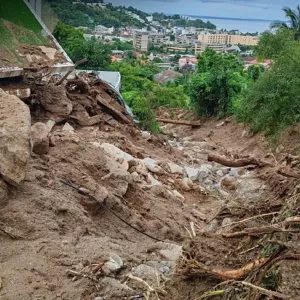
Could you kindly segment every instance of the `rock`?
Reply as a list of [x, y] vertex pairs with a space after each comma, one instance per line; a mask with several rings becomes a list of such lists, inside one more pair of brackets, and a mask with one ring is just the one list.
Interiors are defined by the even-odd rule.
[[276, 149], [275, 151], [277, 155], [278, 154], [280, 153], [286, 148], [282, 145], [279, 145]]
[[106, 262], [102, 268], [103, 270], [106, 274], [113, 273], [117, 272], [118, 271], [122, 268], [124, 264], [123, 265], [123, 260], [116, 254], [112, 254], [114, 253], [110, 254], [109, 261]]
[[131, 296], [136, 295], [136, 292], [127, 285], [125, 283], [123, 284], [117, 280], [113, 278], [109, 277], [104, 277], [100, 283], [99, 286], [99, 291], [100, 289], [102, 295], [107, 299], [127, 299], [127, 297]]
[[141, 180], [141, 179], [138, 173], [137, 172], [133, 172], [132, 174], [131, 172], [131, 180], [134, 182], [140, 182]]
[[221, 181], [221, 187], [223, 187], [227, 189], [227, 190], [234, 191], [237, 189], [238, 185], [238, 181], [235, 177], [228, 175], [226, 175]]
[[182, 176], [183, 172], [183, 168], [176, 164], [171, 162], [170, 162], [166, 164], [166, 171], [172, 174], [181, 174]]
[[47, 154], [49, 151], [50, 144], [49, 143], [49, 132], [47, 127], [46, 124], [40, 122], [36, 122], [31, 128], [32, 149], [33, 152], [37, 154]]
[[182, 246], [170, 243], [164, 243], [163, 249], [159, 250], [159, 255], [161, 255], [166, 260], [174, 262], [178, 260], [181, 255], [182, 250]]
[[1, 179], [0, 180], [0, 208], [1, 208], [7, 204], [8, 202], [8, 187], [6, 183]]
[[175, 197], [182, 201], [185, 201], [185, 197], [176, 190], [173, 190], [172, 192]]
[[144, 159], [143, 158], [143, 162], [149, 171], [153, 173], [162, 173], [162, 168], [159, 166], [158, 165], [155, 160], [152, 159], [148, 157]]
[[256, 178], [250, 178], [244, 177], [246, 178], [242, 178], [239, 181], [238, 187], [236, 191], [236, 194], [242, 198], [249, 200], [249, 201], [259, 199], [264, 191], [266, 187], [260, 179]]
[[149, 139], [151, 137], [151, 133], [147, 131], [143, 131], [142, 130], [141, 135], [144, 139]]
[[95, 297], [94, 300], [104, 300], [104, 298], [102, 297]]
[[56, 145], [56, 141], [54, 136], [52, 134], [49, 138], [49, 146], [51, 147], [55, 147]]
[[180, 187], [185, 191], [190, 191], [193, 187], [193, 183], [191, 179], [187, 178], [183, 178], [180, 182]]
[[158, 186], [162, 185], [162, 183], [154, 178], [151, 174], [148, 174], [147, 177], [148, 183], [152, 186]]
[[190, 180], [194, 181], [198, 180], [199, 171], [200, 170], [189, 167], [186, 166], [184, 167], [188, 177]]
[[73, 132], [76, 130], [67, 122], [66, 122], [63, 127], [62, 130], [62, 131]]
[[46, 124], [47, 127], [49, 132], [51, 132], [51, 131], [55, 125], [56, 123], [56, 122], [52, 120], [48, 120]]
[[215, 173], [220, 177], [224, 176], [223, 171], [221, 170], [219, 170]]
[[135, 158], [129, 154], [123, 151], [117, 147], [112, 144], [106, 143], [102, 143], [100, 147], [104, 149], [103, 150], [111, 156], [115, 158], [116, 159], [123, 159], [127, 161], [133, 160]]
[[201, 220], [202, 221], [206, 221], [207, 219], [206, 215], [195, 209], [192, 210], [192, 215], [197, 218]]
[[201, 180], [206, 178], [210, 175], [208, 174], [211, 173], [210, 169], [209, 169], [205, 166], [203, 165], [199, 168], [198, 173], [198, 179], [202, 179]]
[[5, 181], [15, 186], [21, 183], [25, 178], [28, 161], [30, 157], [30, 135], [31, 121], [30, 112], [28, 106], [18, 98], [15, 96], [6, 94], [1, 88], [0, 90], [0, 173]]
[[241, 135], [242, 138], [249, 136], [249, 134], [247, 130], [243, 130], [243, 131]]
[[208, 225], [207, 225], [204, 227], [204, 231], [207, 232], [216, 232], [218, 228], [218, 221], [216, 220], [211, 221]]
[[213, 185], [213, 181], [207, 178], [208, 179], [206, 179], [202, 182], [206, 185], [209, 186]]
[[225, 121], [222, 122], [217, 124], [216, 126], [217, 128], [221, 127], [225, 125]]
[[145, 264], [141, 264], [132, 270], [132, 275], [143, 279], [146, 280], [155, 281], [156, 279], [157, 274], [157, 270], [156, 269]]
[[238, 178], [239, 176], [239, 169], [235, 168], [230, 168], [229, 173], [228, 171], [228, 175], [232, 176], [233, 177]]
[[[229, 233], [231, 231], [231, 227], [227, 225], [229, 225], [233, 223], [233, 222], [231, 218], [226, 218], [224, 219], [223, 219], [220, 230], [219, 229], [219, 233]], [[227, 226], [223, 228], [222, 228], [223, 226]]]
[[38, 92], [40, 102], [43, 108], [56, 120], [61, 120], [71, 114], [73, 106], [71, 100], [67, 97], [66, 90], [64, 86], [56, 86], [47, 84], [49, 85], [39, 86]]

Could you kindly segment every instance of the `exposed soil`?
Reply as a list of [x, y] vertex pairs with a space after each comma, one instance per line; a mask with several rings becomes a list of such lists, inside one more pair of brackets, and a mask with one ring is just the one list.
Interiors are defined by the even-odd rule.
[[[37, 34], [31, 31], [6, 20], [0, 19], [0, 31], [3, 35], [3, 40], [0, 46], [0, 68], [13, 67], [50, 67], [55, 64], [67, 62], [64, 56], [56, 47], [54, 43], [51, 39], [47, 39], [41, 36], [41, 34]], [[48, 49], [54, 54], [49, 56], [45, 50]]]
[[[227, 270], [240, 268], [260, 257], [265, 245], [258, 236], [230, 239], [220, 236], [225, 232], [241, 231], [249, 227], [261, 227], [275, 221], [280, 215], [272, 215], [223, 228], [224, 220], [230, 218], [231, 223], [256, 215], [283, 211], [294, 191], [298, 180], [280, 175], [270, 168], [264, 169], [243, 168], [236, 170], [242, 174], [240, 185], [234, 191], [222, 184], [219, 191], [214, 181], [218, 177], [214, 174], [211, 181], [195, 182], [190, 190], [181, 185], [182, 175], [168, 172], [140, 174], [140, 181], [132, 180], [134, 172], [124, 170], [124, 160], [116, 160], [100, 146], [104, 143], [112, 144], [139, 160], [150, 156], [161, 166], [168, 162], [173, 162], [181, 166], [200, 167], [207, 163], [207, 154], [212, 151], [231, 157], [238, 155], [249, 155], [272, 162], [279, 160], [289, 153], [296, 154], [294, 129], [281, 143], [285, 148], [271, 156], [272, 149], [262, 135], [249, 135], [246, 125], [236, 124], [232, 118], [219, 127], [222, 121], [206, 120], [198, 130], [187, 126], [167, 125], [163, 126], [164, 135], [154, 136], [143, 133], [134, 126], [123, 124], [113, 118], [105, 119], [107, 112], [101, 112], [105, 121], [92, 126], [82, 126], [74, 116], [84, 107], [90, 118], [100, 112], [93, 99], [75, 90], [66, 94], [73, 105], [73, 117], [67, 118], [76, 131], [61, 130], [67, 119], [60, 116], [51, 132], [52, 147], [47, 155], [32, 154], [29, 164], [25, 182], [17, 188], [10, 188], [9, 201], [0, 207], [0, 241], [2, 246], [0, 250], [0, 298], [4, 300], [58, 299], [73, 300], [93, 300], [100, 296], [104, 299], [141, 299], [145, 289], [145, 285], [127, 277], [138, 265], [165, 262], [175, 273], [166, 277], [159, 275], [160, 281], [144, 280], [157, 289], [166, 292], [150, 293], [150, 299], [198, 299], [205, 292], [209, 291], [221, 281], [217, 278], [184, 275], [185, 258], [189, 257], [207, 266]], [[277, 289], [297, 300], [300, 285], [288, 279], [298, 275], [299, 262], [290, 260], [282, 269], [282, 282]], [[96, 266], [107, 261], [110, 253], [117, 253], [124, 262], [123, 268], [115, 273], [99, 272], [94, 276], [91, 270]], [[168, 255], [162, 255], [165, 242], [175, 245], [184, 245], [183, 254], [176, 265]], [[32, 108], [33, 124], [37, 121], [47, 121], [49, 114], [38, 109], [35, 102]], [[83, 195], [60, 181], [71, 182], [89, 191], [97, 201]], [[112, 210], [137, 229], [163, 242], [158, 242], [128, 226], [113, 215], [106, 207]], [[104, 88], [99, 86], [101, 97], [120, 110], [120, 108]], [[256, 189], [249, 191], [248, 185], [242, 185], [243, 181], [258, 181], [261, 185]], [[220, 165], [212, 164], [215, 171], [234, 172]], [[150, 184], [148, 174], [158, 181], [163, 185]], [[196, 237], [191, 238], [192, 233], [191, 222], [196, 225]], [[177, 197], [169, 191], [175, 190], [182, 195]], [[295, 200], [289, 207], [292, 213], [295, 206]], [[240, 296], [247, 293], [240, 287]], [[247, 299], [231, 296], [226, 299]], [[247, 275], [249, 280], [254, 278], [252, 273]], [[296, 233], [292, 241], [297, 244]], [[192, 118], [189, 112], [184, 118]], [[175, 117], [183, 113], [178, 111]], [[70, 270], [82, 275], [75, 275]]]

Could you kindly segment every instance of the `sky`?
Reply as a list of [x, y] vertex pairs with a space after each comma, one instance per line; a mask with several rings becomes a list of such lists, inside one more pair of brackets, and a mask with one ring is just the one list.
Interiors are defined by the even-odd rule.
[[255, 19], [278, 20], [285, 20], [282, 10], [283, 7], [287, 6], [294, 8], [299, 4], [299, 0], [107, 0], [104, 2], [109, 2], [116, 5], [132, 6], [149, 13], [156, 12], [161, 12], [173, 14], [206, 16], [223, 17], [236, 18]]

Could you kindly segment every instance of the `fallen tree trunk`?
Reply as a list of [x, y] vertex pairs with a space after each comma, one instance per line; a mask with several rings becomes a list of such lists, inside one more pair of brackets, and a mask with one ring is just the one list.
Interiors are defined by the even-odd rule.
[[229, 159], [223, 156], [222, 156], [215, 154], [209, 154], [208, 157], [208, 161], [212, 162], [212, 161], [228, 167], [244, 167], [250, 165], [256, 165], [262, 167], [267, 166], [271, 166], [269, 163], [259, 160], [253, 157], [237, 159]]
[[201, 125], [200, 121], [187, 121], [179, 120], [165, 119], [161, 118], [157, 118], [155, 119], [159, 122], [173, 124], [179, 125], [183, 125], [195, 127], [200, 127]]
[[220, 155], [212, 153], [214, 154], [208, 154], [208, 161], [212, 162], [212, 161], [228, 167], [245, 167], [251, 165], [255, 165], [259, 167], [270, 167], [276, 169], [277, 173], [283, 176], [287, 177], [296, 178], [300, 178], [300, 174], [287, 167], [277, 166], [261, 160], [257, 159], [253, 157], [236, 159], [230, 159]]

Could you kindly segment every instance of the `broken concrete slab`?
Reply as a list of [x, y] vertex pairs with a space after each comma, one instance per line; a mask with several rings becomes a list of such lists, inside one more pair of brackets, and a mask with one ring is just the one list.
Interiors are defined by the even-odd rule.
[[27, 166], [30, 156], [30, 138], [31, 118], [28, 106], [17, 97], [12, 95], [9, 95], [0, 88], [0, 173], [5, 181], [13, 185], [18, 185], [25, 179]]

